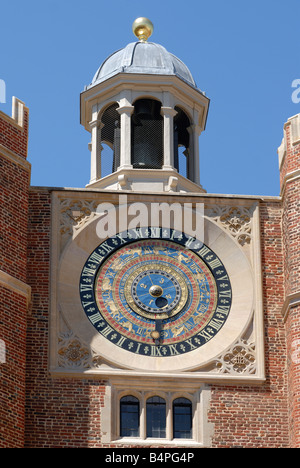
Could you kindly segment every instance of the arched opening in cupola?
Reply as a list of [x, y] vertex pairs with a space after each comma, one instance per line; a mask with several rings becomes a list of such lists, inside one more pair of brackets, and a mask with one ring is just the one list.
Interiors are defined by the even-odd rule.
[[163, 118], [161, 114], [161, 102], [151, 99], [139, 99], [134, 104], [134, 111], [132, 115], [132, 125], [131, 130], [132, 134], [131, 143], [131, 160], [133, 168], [142, 169], [162, 169], [163, 163]]
[[120, 115], [117, 110], [119, 107], [118, 103], [113, 103], [105, 109], [101, 116], [101, 155], [102, 177], [104, 177], [117, 170], [120, 164]]
[[178, 172], [185, 177], [189, 178], [189, 166], [191, 154], [190, 153], [190, 134], [188, 130], [191, 124], [189, 118], [185, 112], [181, 108], [176, 106], [175, 110], [177, 113], [174, 118], [174, 165]]

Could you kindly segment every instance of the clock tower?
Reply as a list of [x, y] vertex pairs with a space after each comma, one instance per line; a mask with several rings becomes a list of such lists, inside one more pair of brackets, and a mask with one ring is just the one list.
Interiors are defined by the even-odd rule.
[[200, 183], [199, 158], [199, 136], [205, 128], [210, 100], [197, 86], [191, 73], [183, 62], [160, 45], [149, 41], [154, 26], [147, 18], [139, 18], [132, 26], [137, 39], [105, 60], [81, 95], [81, 123], [90, 134], [91, 176], [84, 190], [52, 191], [52, 220], [50, 372], [53, 378], [90, 378], [106, 382], [101, 413], [101, 444], [108, 444], [210, 446], [214, 427], [207, 418], [212, 384], [261, 384], [265, 379], [262, 322], [262, 296], [259, 209], [259, 202], [252, 197], [228, 198], [208, 195]]

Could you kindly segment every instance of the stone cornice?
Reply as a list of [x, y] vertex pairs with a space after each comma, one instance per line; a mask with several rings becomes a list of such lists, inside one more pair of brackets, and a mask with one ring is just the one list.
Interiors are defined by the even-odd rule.
[[23, 282], [0, 270], [0, 285], [26, 298], [27, 303], [27, 307], [29, 306], [31, 299], [31, 287]]
[[292, 308], [297, 306], [300, 305], [300, 291], [295, 293], [294, 293], [287, 296], [283, 305], [282, 310], [282, 315], [284, 319], [284, 321], [286, 321], [288, 317], [288, 315], [291, 309]]
[[0, 145], [0, 155], [4, 157], [10, 161], [20, 166], [24, 169], [29, 172], [31, 172], [31, 164], [26, 160], [22, 157], [10, 150], [5, 147], [1, 144]]
[[282, 182], [281, 195], [281, 197], [284, 197], [286, 187], [287, 183], [292, 182], [300, 178], [300, 169], [297, 170], [290, 173], [286, 174]]
[[141, 195], [150, 197], [154, 195], [165, 197], [171, 196], [175, 198], [178, 197], [182, 198], [185, 197], [197, 198], [201, 197], [218, 201], [223, 200], [227, 203], [228, 200], [239, 201], [244, 200], [249, 203], [252, 203], [252, 201], [281, 203], [282, 199], [280, 196], [258, 195], [227, 194], [213, 193], [201, 193], [189, 192], [185, 193], [173, 192], [155, 192], [149, 193], [141, 191], [122, 190], [104, 189], [84, 187], [83, 188], [67, 187], [32, 186], [30, 186], [28, 191], [35, 192], [45, 191], [50, 193], [53, 192], [61, 193], [64, 197], [66, 192], [74, 192], [74, 194], [78, 194], [80, 192], [93, 194], [110, 195], [114, 195], [117, 197], [125, 194], [135, 196]]

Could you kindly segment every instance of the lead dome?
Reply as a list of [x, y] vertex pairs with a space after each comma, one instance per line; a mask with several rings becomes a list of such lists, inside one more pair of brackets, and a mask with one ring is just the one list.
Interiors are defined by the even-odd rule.
[[197, 88], [196, 84], [190, 71], [186, 65], [178, 58], [169, 52], [161, 45], [151, 42], [139, 42], [129, 43], [126, 47], [115, 52], [106, 59], [99, 68], [94, 76], [92, 81], [88, 88], [92, 87], [120, 73], [151, 75], [167, 75], [176, 76], [191, 86]]

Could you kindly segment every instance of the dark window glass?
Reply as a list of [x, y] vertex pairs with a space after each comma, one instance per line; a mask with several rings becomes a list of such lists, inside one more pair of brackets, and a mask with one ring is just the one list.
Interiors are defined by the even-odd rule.
[[185, 177], [190, 177], [194, 174], [191, 173], [192, 168], [189, 168], [190, 158], [190, 135], [188, 129], [191, 125], [188, 117], [183, 110], [178, 107], [175, 107], [175, 111], [178, 113], [174, 117], [174, 165], [178, 172]]
[[102, 115], [101, 119], [102, 127], [99, 131], [101, 135], [101, 142], [102, 146], [101, 155], [101, 176], [103, 177], [108, 175], [117, 170], [120, 164], [120, 115], [117, 110], [119, 106], [116, 102], [106, 109]]
[[179, 438], [188, 439], [192, 438], [192, 404], [190, 400], [183, 398], [179, 398], [173, 401], [173, 438]]
[[139, 419], [140, 421], [139, 414], [140, 412], [139, 407], [139, 400], [132, 396], [125, 396], [120, 401], [120, 437], [139, 437]]
[[140, 99], [134, 103], [134, 112], [132, 116], [132, 139], [131, 143], [132, 161], [133, 168], [148, 169], [161, 169], [163, 165], [163, 118], [161, 115], [161, 103], [157, 101], [149, 99]]
[[166, 438], [166, 404], [165, 400], [157, 396], [147, 399], [147, 409], [146, 413], [147, 423], [147, 437], [162, 438]]

